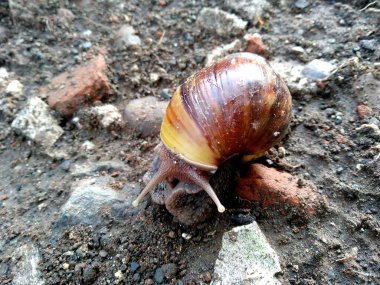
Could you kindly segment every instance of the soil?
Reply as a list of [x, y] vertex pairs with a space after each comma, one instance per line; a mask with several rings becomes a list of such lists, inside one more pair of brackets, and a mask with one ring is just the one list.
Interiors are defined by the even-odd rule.
[[[373, 106], [373, 115], [359, 121], [356, 108], [363, 100], [357, 87], [360, 76], [371, 71], [377, 81], [379, 77], [379, 50], [364, 49], [361, 40], [379, 40], [379, 4], [366, 7], [371, 1], [352, 1], [310, 1], [307, 7], [299, 8], [290, 1], [271, 1], [272, 7], [257, 24], [249, 23], [248, 32], [261, 34], [270, 60], [276, 58], [306, 62], [319, 58], [341, 64], [354, 57], [359, 60], [356, 66], [345, 65], [322, 84], [315, 94], [294, 94], [294, 117], [290, 132], [284, 140], [285, 162], [300, 167], [289, 170], [292, 174], [315, 184], [328, 203], [327, 209], [308, 219], [292, 214], [287, 215], [246, 203], [239, 203], [222, 215], [216, 215], [204, 223], [193, 226], [180, 225], [163, 207], [148, 202], [146, 208], [125, 220], [112, 220], [102, 229], [77, 225], [67, 230], [55, 245], [51, 243], [50, 235], [61, 208], [70, 196], [73, 178], [58, 166], [62, 161], [49, 157], [31, 142], [7, 130], [12, 120], [1, 116], [2, 136], [0, 142], [0, 284], [10, 284], [17, 269], [13, 252], [23, 244], [34, 244], [41, 253], [40, 267], [45, 284], [152, 284], [157, 269], [172, 264], [175, 274], [164, 280], [168, 284], [197, 284], [210, 282], [223, 233], [237, 225], [256, 220], [279, 255], [283, 271], [278, 277], [285, 284], [380, 284], [380, 178], [379, 139], [357, 130], [363, 124], [379, 124], [379, 106]], [[25, 86], [25, 97], [38, 93], [38, 88], [46, 84], [56, 75], [85, 61], [92, 54], [107, 49], [108, 74], [113, 90], [104, 102], [113, 104], [121, 110], [130, 100], [152, 95], [161, 99], [162, 89], [169, 89], [171, 93], [188, 76], [203, 67], [205, 56], [216, 47], [231, 42], [238, 37], [223, 37], [202, 31], [194, 22], [202, 7], [218, 7], [230, 12], [223, 1], [117, 1], [34, 1], [19, 15], [9, 13], [6, 2], [0, 16], [0, 67], [4, 67]], [[143, 138], [128, 130], [116, 133], [95, 129], [77, 129], [71, 120], [59, 119], [65, 133], [55, 145], [70, 154], [72, 162], [119, 159], [132, 169], [116, 177], [120, 190], [126, 182], [140, 183], [152, 160], [154, 147], [159, 143], [159, 137]], [[141, 46], [136, 48], [118, 47], [115, 34], [126, 23], [132, 25], [142, 40]], [[73, 21], [56, 15], [59, 8], [69, 9], [76, 17]], [[92, 153], [84, 153], [80, 146], [89, 139], [97, 146]], [[293, 46], [302, 46], [306, 51], [302, 57], [291, 51]], [[151, 82], [151, 72], [160, 73], [160, 80]], [[138, 262], [139, 268], [135, 271], [131, 269], [131, 262]], [[88, 40], [92, 45], [88, 50], [81, 45]], [[85, 255], [79, 249], [83, 244], [89, 249]], [[123, 280], [114, 276], [119, 269], [124, 276]], [[89, 38], [82, 33], [91, 30]], [[183, 234], [190, 234], [189, 240], [183, 238]], [[62, 268], [65, 263], [70, 264], [68, 269]]]

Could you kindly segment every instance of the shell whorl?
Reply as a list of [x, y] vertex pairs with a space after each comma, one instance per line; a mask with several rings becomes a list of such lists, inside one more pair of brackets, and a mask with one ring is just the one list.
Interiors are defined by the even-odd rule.
[[284, 136], [289, 124], [291, 113], [291, 96], [284, 82], [274, 71], [264, 58], [250, 53], [238, 53], [227, 57], [213, 65], [205, 68], [190, 77], [176, 90], [168, 107], [161, 128], [161, 138], [166, 147], [191, 164], [201, 169], [208, 170], [215, 170], [221, 162], [238, 153], [249, 155], [258, 156], [264, 153]]

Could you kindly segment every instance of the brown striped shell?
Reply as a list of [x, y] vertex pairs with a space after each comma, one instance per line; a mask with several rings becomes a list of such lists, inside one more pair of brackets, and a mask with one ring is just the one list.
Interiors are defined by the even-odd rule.
[[228, 56], [210, 67], [206, 67], [190, 77], [177, 89], [167, 109], [161, 128], [161, 138], [166, 147], [187, 162], [203, 170], [215, 170], [223, 161], [236, 154], [244, 154], [252, 158], [260, 156], [277, 143], [284, 136], [290, 122], [292, 101], [290, 93], [284, 82], [276, 73], [265, 59], [257, 55], [249, 53], [239, 53]]

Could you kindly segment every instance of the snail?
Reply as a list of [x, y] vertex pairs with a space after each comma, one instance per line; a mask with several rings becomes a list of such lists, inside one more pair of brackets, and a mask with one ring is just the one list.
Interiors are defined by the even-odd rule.
[[150, 192], [160, 182], [174, 178], [181, 181], [198, 185], [207, 193], [216, 205], [219, 212], [224, 212], [225, 208], [210, 185], [208, 180], [211, 173], [217, 170], [220, 164], [238, 154], [243, 162], [248, 162], [263, 155], [283, 138], [289, 126], [291, 115], [292, 101], [290, 93], [284, 82], [263, 57], [249, 53], [238, 53], [227, 56], [211, 66], [202, 69], [190, 77], [181, 85], [176, 90], [167, 108], [161, 127], [160, 137], [163, 144], [159, 152], [160, 158], [160, 165], [158, 170], [140, 194], [132, 204], [135, 208], [146, 194]]

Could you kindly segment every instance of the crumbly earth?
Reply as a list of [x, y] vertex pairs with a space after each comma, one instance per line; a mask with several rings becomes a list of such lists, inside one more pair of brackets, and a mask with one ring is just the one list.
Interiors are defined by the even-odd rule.
[[[17, 269], [13, 252], [23, 244], [34, 244], [41, 254], [40, 269], [47, 284], [153, 284], [156, 269], [168, 264], [175, 267], [175, 273], [163, 282], [170, 284], [197, 284], [210, 281], [214, 263], [220, 248], [222, 234], [232, 227], [256, 219], [280, 258], [283, 271], [278, 278], [285, 284], [380, 284], [380, 179], [379, 138], [358, 129], [364, 123], [380, 124], [379, 106], [372, 106], [374, 114], [360, 121], [356, 109], [358, 104], [364, 103], [360, 92], [369, 91], [364, 87], [356, 88], [361, 74], [372, 72], [379, 79], [379, 49], [363, 48], [359, 41], [379, 39], [379, 6], [375, 5], [362, 9], [372, 1], [356, 0], [352, 1], [309, 1], [308, 7], [300, 8], [291, 1], [270, 1], [273, 7], [263, 14], [258, 24], [248, 23], [249, 32], [259, 32], [263, 37], [269, 59], [278, 58], [307, 62], [319, 57], [343, 66], [326, 81], [320, 83], [316, 94], [294, 94], [294, 118], [289, 135], [283, 140], [287, 155], [282, 161], [299, 167], [287, 171], [315, 184], [328, 202], [327, 210], [308, 219], [292, 214], [284, 216], [279, 213], [236, 200], [223, 215], [218, 214], [204, 223], [189, 227], [179, 224], [163, 207], [149, 203], [140, 212], [125, 219], [112, 219], [102, 228], [76, 226], [68, 229], [59, 238], [57, 243], [52, 243], [51, 231], [61, 208], [70, 196], [73, 177], [59, 166], [62, 161], [50, 158], [33, 143], [7, 130], [11, 121], [1, 117], [0, 166], [0, 284], [10, 284]], [[223, 1], [118, 1], [35, 1], [20, 15], [10, 15], [5, 11], [0, 17], [0, 67], [4, 67], [24, 84], [26, 97], [34, 94], [54, 76], [84, 61], [88, 55], [107, 48], [108, 75], [113, 90], [104, 102], [113, 104], [121, 110], [129, 100], [150, 95], [160, 97], [163, 89], [168, 88], [172, 93], [182, 80], [202, 67], [206, 55], [216, 47], [243, 36], [221, 36], [201, 31], [194, 21], [202, 7], [219, 7], [230, 12]], [[65, 132], [55, 147], [66, 151], [72, 163], [116, 159], [124, 162], [131, 170], [126, 173], [118, 173], [116, 189], [120, 189], [128, 182], [140, 183], [152, 160], [154, 148], [159, 141], [158, 137], [144, 139], [127, 129], [117, 133], [94, 129], [77, 129], [70, 120], [60, 119]], [[136, 48], [121, 48], [115, 39], [116, 31], [125, 23], [132, 25], [142, 40], [141, 46]], [[63, 7], [70, 10], [76, 17], [72, 22], [57, 14], [57, 9]], [[89, 139], [97, 147], [91, 152], [85, 152], [80, 146]], [[91, 30], [90, 49], [82, 48], [86, 38], [82, 33]], [[358, 64], [342, 64], [352, 57], [358, 57]], [[306, 51], [301, 54], [291, 49], [299, 45]], [[151, 73], [159, 73], [160, 80], [151, 80]], [[139, 268], [135, 271], [131, 269], [131, 262], [138, 262]], [[111, 176], [106, 170], [100, 175]], [[183, 234], [191, 235], [190, 239], [183, 238]], [[120, 270], [124, 276], [115, 275]]]

